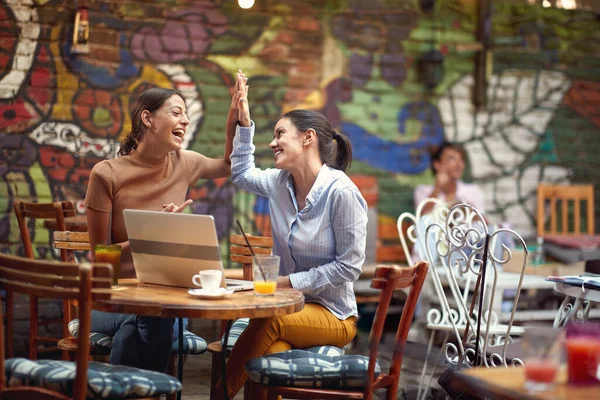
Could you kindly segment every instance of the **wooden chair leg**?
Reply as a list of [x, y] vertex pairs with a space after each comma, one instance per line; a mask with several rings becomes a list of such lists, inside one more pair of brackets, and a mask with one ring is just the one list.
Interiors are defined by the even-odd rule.
[[[244, 397], [243, 395], [244, 400], [263, 400], [268, 399], [268, 393], [267, 389], [262, 386], [257, 384], [250, 380], [248, 380], [244, 386]], [[277, 395], [275, 394], [274, 400], [277, 400]]]
[[38, 298], [34, 296], [30, 296], [30, 321], [29, 344], [29, 360], [37, 360], [38, 352], [37, 343], [37, 339], [39, 328], [38, 302]]
[[223, 391], [222, 381], [223, 355], [221, 352], [213, 352], [212, 355], [211, 378], [210, 396], [210, 400], [220, 400], [224, 398]]
[[267, 395], [266, 400], [281, 400], [281, 396], [277, 395], [278, 394], [274, 391], [267, 391]]
[[6, 334], [7, 356], [9, 358], [14, 358], [14, 312], [13, 295], [12, 291], [6, 291]]
[[[63, 326], [62, 337], [65, 338], [70, 336], [68, 329], [68, 324], [71, 319], [71, 306], [69, 300], [63, 300]], [[62, 359], [66, 361], [72, 361], [68, 351], [62, 351]]]
[[[175, 362], [177, 356], [175, 355], [171, 355], [169, 359], [169, 360], [166, 373], [171, 376], [176, 376], [175, 373], [176, 373]], [[166, 400], [176, 400], [177, 396], [177, 395], [176, 391], [175, 393], [166, 395]]]

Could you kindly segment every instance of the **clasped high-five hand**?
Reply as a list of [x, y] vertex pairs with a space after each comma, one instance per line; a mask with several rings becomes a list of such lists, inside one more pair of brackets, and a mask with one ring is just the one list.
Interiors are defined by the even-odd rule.
[[240, 126], [246, 127], [250, 127], [251, 122], [250, 117], [250, 113], [248, 103], [248, 93], [249, 87], [247, 84], [248, 79], [242, 70], [238, 70], [237, 74], [237, 78], [235, 86], [233, 90], [231, 108], [238, 110], [238, 122]]

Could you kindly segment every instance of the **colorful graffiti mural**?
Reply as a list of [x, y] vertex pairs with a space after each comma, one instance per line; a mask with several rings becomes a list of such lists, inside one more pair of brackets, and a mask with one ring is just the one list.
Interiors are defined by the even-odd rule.
[[[43, 201], [69, 199], [77, 201], [80, 213], [90, 171], [97, 161], [115, 156], [120, 141], [130, 128], [129, 106], [138, 93], [152, 86], [173, 87], [183, 92], [192, 124], [183, 146], [212, 157], [223, 154], [224, 123], [229, 103], [229, 88], [236, 70], [242, 67], [250, 77], [250, 109], [256, 125], [257, 163], [264, 167], [273, 165], [268, 145], [276, 119], [286, 110], [305, 107], [322, 111], [354, 144], [354, 163], [350, 173], [368, 199], [378, 226], [378, 237], [369, 239], [369, 246], [377, 246], [377, 260], [394, 261], [402, 258], [394, 222], [401, 212], [412, 209], [412, 190], [419, 183], [434, 181], [429, 169], [429, 150], [446, 138], [464, 144], [470, 159], [469, 176], [485, 190], [488, 211], [494, 220], [510, 221], [524, 235], [533, 233], [534, 189], [540, 180], [567, 182], [599, 181], [599, 172], [579, 161], [591, 160], [600, 147], [597, 137], [600, 127], [597, 104], [600, 98], [600, 78], [590, 72], [600, 58], [598, 38], [589, 34], [600, 27], [593, 14], [580, 11], [550, 10], [528, 5], [496, 4], [493, 23], [495, 48], [488, 89], [488, 108], [474, 112], [471, 102], [475, 10], [464, 0], [439, 1], [433, 16], [421, 14], [414, 4], [381, 1], [305, 2], [285, 1], [267, 12], [244, 11], [227, 2], [195, 1], [193, 5], [175, 0], [138, 3], [96, 1], [90, 6], [91, 54], [85, 55], [70, 53], [71, 21], [65, 17], [56, 25], [56, 15], [70, 15], [75, 11], [54, 0], [1, 0], [0, 5], [0, 173], [0, 247], [15, 253], [20, 251], [18, 228], [10, 211], [15, 198]], [[188, 194], [195, 201], [188, 212], [214, 214], [220, 238], [226, 239], [237, 218], [252, 232], [269, 233], [268, 206], [264, 200], [238, 190], [227, 180], [203, 181]], [[419, 80], [417, 57], [435, 47], [445, 56], [442, 82], [430, 93]], [[52, 257], [47, 230], [38, 228], [34, 237], [39, 257]]]

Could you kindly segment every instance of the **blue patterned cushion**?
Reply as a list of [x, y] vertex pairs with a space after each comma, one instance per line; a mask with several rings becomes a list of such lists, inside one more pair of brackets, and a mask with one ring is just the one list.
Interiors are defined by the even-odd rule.
[[[207, 343], [205, 340], [191, 332], [184, 329], [183, 338], [183, 354], [203, 354], [207, 349]], [[173, 345], [172, 350], [173, 353], [178, 353], [179, 345], [177, 336], [173, 341]]]
[[[341, 389], [350, 389], [363, 388], [366, 383], [368, 364], [368, 357], [357, 355], [328, 356], [307, 351], [294, 349], [289, 351], [272, 354], [250, 360], [246, 365], [248, 376], [252, 381], [269, 386], [286, 386], [310, 388]], [[375, 376], [378, 376], [381, 372], [378, 362], [375, 368]]]
[[[177, 379], [166, 374], [129, 367], [108, 365], [104, 363], [90, 362], [88, 370], [86, 399], [112, 399], [158, 397], [162, 394], [171, 394], [180, 391], [183, 386]], [[30, 386], [51, 389], [66, 395], [72, 395], [76, 372], [76, 364], [68, 361], [48, 360], [33, 361], [22, 358], [8, 359], [5, 365], [6, 382], [9, 387], [18, 386]]]
[[316, 346], [303, 349], [305, 350], [313, 353], [326, 355], [329, 356], [340, 356], [345, 354], [345, 349], [334, 346], [328, 345], [323, 345], [319, 346]]
[[[237, 341], [242, 332], [246, 329], [249, 324], [250, 318], [241, 318], [234, 321], [230, 329], [230, 330], [227, 342], [227, 350], [230, 351], [233, 347]], [[221, 345], [223, 345], [225, 336], [223, 335], [221, 339]]]
[[[228, 342], [227, 349], [230, 352], [237, 341], [242, 332], [246, 329], [249, 324], [250, 318], [242, 318], [234, 321], [231, 327], [227, 342]], [[324, 345], [322, 346], [316, 346], [305, 349], [306, 350], [315, 353], [328, 355], [332, 356], [337, 355], [343, 355], [345, 350], [334, 346]], [[220, 341], [222, 346], [224, 342], [224, 334]]]
[[[183, 354], [203, 354], [207, 348], [207, 342], [200, 337], [189, 331], [184, 330], [183, 340], [184, 338]], [[91, 332], [89, 337], [91, 346], [95, 349], [109, 354], [112, 344], [113, 337], [110, 335], [101, 333]], [[78, 319], [72, 319], [68, 325], [68, 329], [71, 335], [78, 338], [79, 328], [79, 323]], [[179, 348], [178, 343], [178, 339], [176, 336], [173, 341], [172, 352], [177, 354]]]
[[[111, 335], [100, 333], [94, 332], [90, 332], [89, 338], [91, 347], [98, 352], [109, 355], [112, 344], [113, 337]], [[78, 319], [74, 319], [69, 322], [68, 327], [71, 336], [78, 337], [79, 329], [79, 323]]]

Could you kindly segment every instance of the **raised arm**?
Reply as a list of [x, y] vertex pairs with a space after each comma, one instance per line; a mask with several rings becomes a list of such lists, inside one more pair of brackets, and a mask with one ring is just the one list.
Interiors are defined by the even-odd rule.
[[261, 170], [255, 167], [254, 158], [255, 147], [253, 143], [253, 139], [255, 126], [251, 120], [248, 101], [248, 87], [247, 85], [244, 93], [240, 93], [245, 95], [239, 99], [239, 103], [236, 131], [235, 137], [233, 143], [233, 151], [231, 155], [231, 175], [233, 183], [237, 186], [243, 189], [256, 194], [267, 197], [274, 186], [280, 171], [276, 169]]
[[239, 70], [236, 77], [235, 85], [232, 91], [232, 99], [226, 122], [226, 139], [224, 157], [220, 159], [207, 158], [204, 169], [203, 178], [210, 179], [224, 177], [229, 177], [231, 174], [231, 164], [230, 157], [233, 150], [233, 140], [238, 122], [238, 115], [243, 99], [247, 97], [248, 89], [247, 82], [248, 78]]

